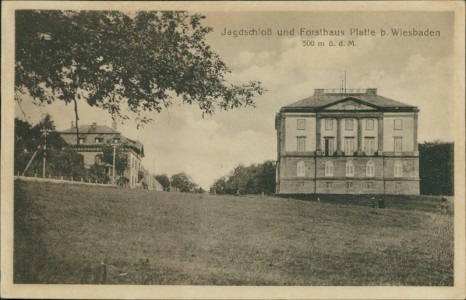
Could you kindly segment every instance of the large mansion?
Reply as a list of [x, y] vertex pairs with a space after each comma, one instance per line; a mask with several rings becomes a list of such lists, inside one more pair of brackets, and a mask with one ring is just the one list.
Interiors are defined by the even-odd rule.
[[316, 89], [313, 96], [283, 107], [276, 116], [277, 146], [278, 155], [277, 164], [277, 193], [295, 193], [304, 194], [308, 193], [361, 194], [419, 194], [419, 157], [417, 136], [419, 108], [380, 96], [375, 89], [330, 90]]
[[[113, 124], [111, 128], [107, 126], [94, 123], [90, 125], [80, 125], [78, 129], [78, 137], [76, 133], [76, 127], [72, 121], [70, 128], [60, 132], [60, 134], [67, 144], [73, 145], [78, 152], [83, 155], [85, 167], [89, 167], [95, 164], [99, 165], [101, 163], [100, 159], [103, 147], [107, 145], [117, 145], [124, 148], [128, 156], [129, 167], [124, 176], [129, 180], [128, 185], [132, 188], [137, 186], [139, 173], [141, 169], [141, 160], [144, 155], [144, 149], [142, 144], [138, 141], [133, 140], [123, 136], [120, 132], [116, 130], [116, 124]], [[108, 167], [108, 171], [111, 172], [111, 165], [106, 167]]]

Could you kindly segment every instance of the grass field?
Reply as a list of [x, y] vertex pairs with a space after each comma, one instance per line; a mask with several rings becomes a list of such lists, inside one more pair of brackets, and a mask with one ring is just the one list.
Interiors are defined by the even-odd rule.
[[451, 201], [411, 198], [404, 201], [399, 197], [386, 198], [386, 209], [370, 209], [368, 199], [362, 198], [357, 201], [306, 201], [289, 198], [250, 196], [224, 196], [172, 193], [61, 184], [15, 181], [14, 283], [96, 283], [102, 275], [100, 263], [104, 261], [107, 265], [106, 282], [110, 284], [176, 284], [199, 285], [387, 285], [444, 286], [453, 285], [453, 209]]

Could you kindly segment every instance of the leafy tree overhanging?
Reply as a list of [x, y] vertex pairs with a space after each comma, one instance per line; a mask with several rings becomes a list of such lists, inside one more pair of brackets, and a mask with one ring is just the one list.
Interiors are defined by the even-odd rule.
[[76, 126], [79, 119], [77, 101], [85, 101], [91, 106], [102, 108], [115, 118], [128, 119], [127, 111], [135, 113], [138, 125], [152, 121], [141, 112], [155, 111], [159, 112], [171, 105], [173, 99], [177, 97], [187, 104], [197, 104], [203, 114], [212, 114], [216, 109], [225, 110], [254, 105], [253, 97], [264, 92], [260, 82], [253, 81], [240, 85], [227, 84], [225, 77], [231, 71], [206, 42], [205, 37], [213, 30], [209, 27], [204, 27], [201, 23], [205, 16], [177, 11], [142, 11], [135, 13], [126, 13], [118, 11], [69, 11], [47, 10], [17, 10], [16, 15], [16, 36], [15, 91], [22, 93], [29, 93], [37, 103], [51, 103], [58, 100], [74, 104]]

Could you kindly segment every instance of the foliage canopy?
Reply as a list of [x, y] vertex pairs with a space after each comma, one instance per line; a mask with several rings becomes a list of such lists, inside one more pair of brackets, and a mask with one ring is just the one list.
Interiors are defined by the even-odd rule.
[[275, 192], [275, 179], [276, 173], [274, 161], [269, 160], [259, 164], [251, 164], [250, 166], [238, 165], [227, 177], [223, 177], [216, 180], [210, 189], [210, 192], [218, 194], [258, 194], [262, 193], [271, 194]]
[[74, 102], [76, 122], [78, 120], [77, 101], [84, 100], [91, 106], [102, 108], [116, 118], [129, 119], [127, 111], [136, 113], [137, 125], [149, 122], [151, 119], [143, 115], [144, 111], [161, 111], [171, 105], [174, 98], [179, 98], [184, 103], [198, 105], [203, 114], [212, 114], [216, 109], [227, 110], [244, 106], [254, 106], [253, 97], [264, 92], [260, 82], [253, 81], [240, 85], [227, 84], [225, 77], [231, 71], [206, 42], [205, 37], [213, 30], [209, 27], [204, 27], [201, 23], [205, 16], [178, 11], [142, 11], [135, 13], [126, 13], [118, 11], [70, 11], [48, 10], [17, 10], [16, 15], [16, 37], [15, 88], [16, 92], [29, 93], [37, 103], [51, 103], [57, 100], [67, 103]]

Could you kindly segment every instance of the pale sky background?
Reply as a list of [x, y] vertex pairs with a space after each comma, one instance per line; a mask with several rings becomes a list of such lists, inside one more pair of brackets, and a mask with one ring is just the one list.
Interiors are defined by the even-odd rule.
[[[170, 175], [183, 171], [192, 177], [195, 182], [207, 190], [215, 180], [227, 174], [238, 164], [259, 163], [269, 159], [276, 159], [276, 133], [274, 127], [274, 118], [280, 107], [297, 101], [312, 95], [315, 88], [339, 88], [346, 68], [347, 74], [347, 88], [377, 88], [380, 95], [419, 107], [419, 142], [439, 140], [454, 141], [453, 114], [454, 109], [453, 88], [453, 14], [446, 12], [395, 12], [206, 12], [205, 25], [213, 26], [214, 30], [208, 37], [208, 42], [233, 71], [229, 78], [232, 82], [261, 81], [268, 92], [255, 99], [258, 107], [222, 112], [203, 118], [197, 106], [175, 105], [165, 112], [151, 114], [155, 122], [138, 129], [131, 120], [118, 125], [118, 130], [127, 137], [140, 140], [144, 145], [146, 155], [141, 164], [148, 170]], [[36, 124], [44, 113], [51, 113], [58, 130], [68, 129], [74, 119], [73, 106], [59, 103], [40, 108], [31, 104], [30, 99], [23, 99], [22, 108], [29, 122]], [[343, 38], [299, 36], [300, 27], [311, 29], [345, 30], [344, 40], [355, 40], [356, 47], [302, 47], [302, 39], [329, 42], [338, 41]], [[81, 102], [79, 106], [80, 124], [96, 123], [111, 126], [111, 117], [103, 111]], [[379, 37], [380, 28], [387, 29], [395, 28], [423, 30], [427, 29], [440, 30], [441, 37]], [[225, 28], [231, 29], [272, 28], [273, 36], [236, 37], [221, 36]], [[354, 27], [374, 29], [378, 34], [374, 37], [361, 37], [349, 36], [349, 30]], [[295, 36], [278, 36], [275, 30], [295, 28]], [[16, 104], [15, 115], [24, 119], [23, 113]]]

